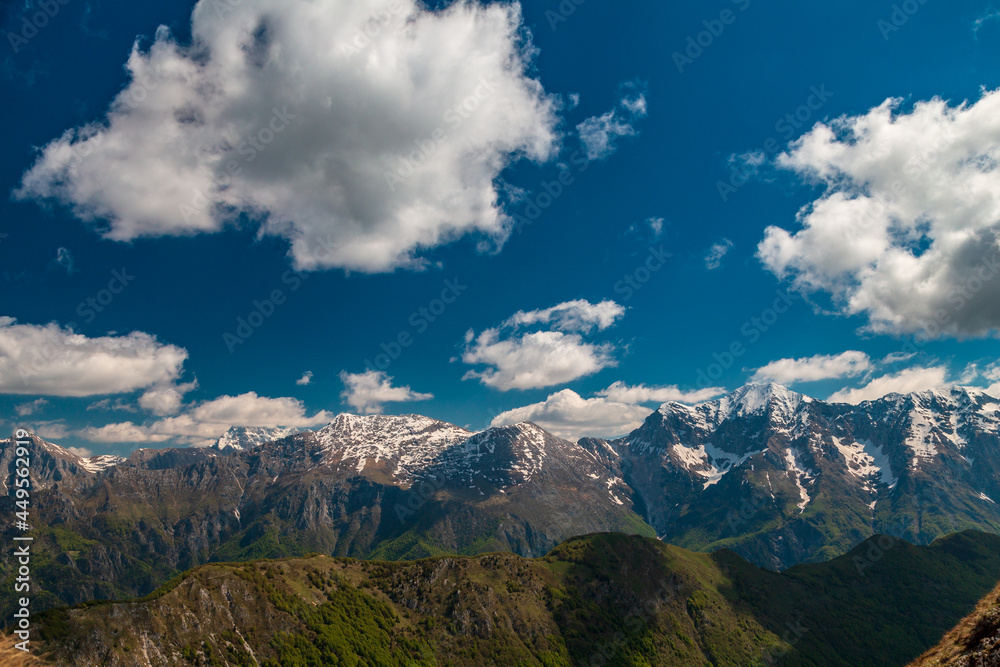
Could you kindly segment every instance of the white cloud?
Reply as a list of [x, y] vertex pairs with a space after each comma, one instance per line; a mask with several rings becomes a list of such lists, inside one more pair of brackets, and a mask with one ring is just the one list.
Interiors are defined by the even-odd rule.
[[589, 333], [595, 326], [600, 330], [606, 330], [625, 314], [625, 308], [616, 302], [608, 300], [593, 304], [585, 300], [575, 300], [556, 305], [550, 308], [527, 311], [520, 311], [507, 320], [505, 326], [513, 327], [528, 326], [539, 324], [551, 324], [551, 328], [566, 332]]
[[658, 238], [662, 233], [665, 220], [661, 217], [652, 217], [647, 220], [647, 223], [654, 234], [654, 238]]
[[618, 107], [598, 116], [586, 119], [576, 127], [581, 141], [590, 160], [599, 160], [607, 158], [617, 150], [616, 139], [625, 136], [633, 136], [637, 133], [632, 123], [647, 115], [647, 106], [645, 96], [640, 93], [626, 94], [619, 102]]
[[138, 425], [130, 421], [98, 427], [89, 427], [77, 432], [79, 436], [92, 442], [109, 443], [162, 443], [172, 439], [176, 444], [202, 447], [211, 445], [232, 426], [287, 427], [305, 428], [328, 423], [334, 416], [323, 410], [310, 417], [306, 413], [302, 402], [293, 398], [270, 398], [258, 396], [254, 391], [236, 396], [223, 396], [197, 405], [179, 415], [154, 421], [148, 424]]
[[504, 412], [493, 419], [491, 426], [509, 425], [529, 421], [562, 438], [576, 440], [582, 437], [614, 437], [626, 434], [638, 427], [650, 413], [649, 408], [617, 402], [601, 397], [584, 399], [572, 390], [565, 389], [549, 396], [545, 401]]
[[[523, 25], [519, 3], [455, 2], [435, 12], [415, 0], [255, 0], [234, 3], [200, 0], [191, 14], [192, 45], [180, 45], [162, 25], [147, 52], [134, 45], [126, 66], [131, 78], [102, 121], [68, 131], [45, 147], [15, 194], [24, 199], [54, 199], [71, 206], [81, 219], [100, 221], [104, 237], [118, 240], [219, 231], [245, 214], [262, 225], [261, 232], [288, 238], [296, 267], [307, 270], [334, 267], [374, 272], [424, 265], [418, 253], [468, 234], [479, 234], [497, 245], [508, 236], [510, 221], [502, 210], [498, 187], [501, 173], [518, 158], [547, 161], [557, 149], [558, 102], [530, 73], [535, 50]], [[379, 33], [365, 43], [357, 37], [375, 14]]]
[[80, 447], [67, 447], [66, 450], [78, 456], [84, 458], [89, 458], [93, 456], [93, 453], [91, 449]]
[[139, 332], [126, 335], [89, 338], [54, 324], [42, 325], [19, 324], [12, 318], [0, 316], [0, 393], [82, 397], [94, 395], [123, 393], [156, 385], [172, 383], [180, 374], [188, 353], [183, 348], [161, 344], [151, 335]]
[[140, 407], [158, 416], [166, 416], [176, 414], [181, 408], [184, 394], [194, 390], [197, 386], [197, 381], [178, 385], [158, 385], [151, 388], [140, 396], [138, 402]]
[[982, 374], [987, 380], [994, 381], [1000, 381], [1000, 362], [995, 362], [990, 364], [983, 369]]
[[990, 9], [983, 15], [975, 20], [973, 30], [974, 34], [978, 37], [979, 30], [987, 23], [1000, 19], [1000, 12], [994, 9]]
[[823, 195], [799, 212], [800, 230], [793, 232], [769, 226], [757, 252], [766, 267], [804, 292], [827, 292], [842, 313], [865, 315], [872, 331], [899, 333], [923, 333], [929, 336], [981, 336], [1000, 329], [1000, 256], [1000, 91], [986, 91], [977, 102], [951, 106], [939, 99], [917, 103], [910, 112], [900, 112], [901, 100], [891, 99], [865, 114], [815, 126], [777, 159], [779, 165], [825, 187]]
[[585, 342], [579, 334], [567, 334], [556, 331], [534, 332], [501, 340], [497, 329], [486, 329], [462, 353], [462, 361], [470, 365], [485, 364], [493, 367], [482, 371], [469, 370], [462, 379], [479, 379], [482, 384], [501, 390], [542, 388], [566, 383], [616, 365], [610, 344], [596, 345]]
[[33, 415], [49, 403], [45, 398], [40, 398], [33, 401], [21, 404], [15, 406], [15, 412], [21, 417]]
[[713, 244], [705, 258], [705, 265], [708, 270], [714, 270], [720, 268], [723, 259], [733, 247], [733, 242], [727, 238], [723, 238], [722, 240]]
[[807, 382], [856, 376], [862, 374], [871, 368], [872, 364], [868, 355], [859, 351], [848, 351], [835, 355], [817, 355], [807, 358], [792, 359], [788, 358], [774, 361], [756, 370], [751, 379], [754, 383], [772, 381], [781, 384], [790, 384], [798, 382]]
[[341, 395], [342, 401], [351, 406], [361, 414], [380, 414], [383, 410], [385, 403], [418, 401], [434, 399], [432, 394], [413, 392], [410, 387], [393, 387], [391, 378], [385, 372], [370, 370], [362, 373], [352, 374], [341, 371], [340, 378], [346, 387]]
[[35, 422], [29, 425], [28, 430], [42, 438], [50, 440], [57, 440], [65, 438], [69, 435], [69, 429], [66, 423], [62, 419], [58, 420]]
[[114, 411], [137, 412], [137, 408], [133, 405], [126, 401], [121, 399], [116, 399], [106, 398], [90, 404], [85, 408], [89, 411], [95, 410], [108, 411]]
[[947, 369], [941, 365], [935, 367], [914, 367], [896, 373], [884, 375], [873, 379], [862, 387], [854, 389], [843, 389], [830, 396], [827, 400], [831, 402], [838, 402], [856, 404], [868, 400], [873, 400], [881, 398], [890, 393], [907, 393], [916, 392], [947, 386]]
[[306, 386], [312, 383], [313, 374], [311, 371], [307, 371], [296, 381], [296, 385], [302, 386]]
[[69, 274], [73, 274], [76, 269], [74, 260], [71, 253], [66, 247], [58, 247], [56, 256], [55, 263]]
[[916, 352], [892, 352], [881, 360], [881, 363], [889, 365], [900, 363], [910, 360], [916, 356]]
[[665, 386], [627, 385], [619, 380], [605, 389], [597, 392], [596, 396], [605, 398], [612, 402], [633, 404], [678, 402], [686, 404], [697, 404], [726, 393], [727, 389], [720, 387], [714, 387], [685, 391], [674, 385]]
[[169, 439], [170, 435], [155, 435], [148, 428], [137, 425], [130, 421], [110, 424], [100, 427], [86, 427], [76, 434], [90, 442], [101, 443], [162, 443]]
[[[614, 301], [603, 301], [595, 305], [582, 299], [559, 304], [551, 308], [517, 312], [500, 327], [487, 329], [477, 335], [471, 330], [467, 332], [461, 360], [468, 365], [484, 364], [492, 367], [485, 370], [469, 370], [462, 379], [479, 379], [482, 384], [501, 390], [544, 388], [569, 382], [617, 364], [612, 355], [614, 347], [609, 344], [593, 344], [585, 341], [581, 333], [589, 334], [595, 327], [602, 331], [614, 325], [626, 310]], [[551, 330], [517, 333], [517, 328], [546, 324]]]

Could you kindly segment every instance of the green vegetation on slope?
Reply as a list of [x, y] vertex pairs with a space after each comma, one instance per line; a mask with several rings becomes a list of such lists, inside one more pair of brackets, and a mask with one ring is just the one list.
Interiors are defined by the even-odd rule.
[[319, 666], [324, 665], [714, 665], [718, 666], [777, 665], [903, 665], [937, 642], [1000, 578], [1000, 537], [970, 532], [949, 536], [927, 547], [915, 547], [888, 537], [874, 538], [845, 556], [826, 563], [799, 566], [781, 574], [760, 570], [727, 550], [708, 556], [633, 535], [597, 534], [568, 540], [543, 558], [528, 560], [504, 552], [471, 557], [442, 556], [410, 562], [362, 561], [324, 557], [206, 566], [193, 570], [142, 602], [97, 604], [49, 612], [42, 620], [59, 665], [131, 665], [130, 656], [153, 655], [166, 664]]

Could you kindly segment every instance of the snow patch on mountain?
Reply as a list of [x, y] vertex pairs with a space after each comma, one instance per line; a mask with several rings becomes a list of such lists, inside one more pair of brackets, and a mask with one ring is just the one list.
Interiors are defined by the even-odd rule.
[[801, 500], [797, 505], [800, 510], [801, 515], [811, 499], [803, 481], [810, 481], [815, 478], [815, 473], [800, 463], [802, 459], [802, 453], [793, 448], [788, 448], [785, 452], [785, 460], [788, 464], [788, 468], [799, 491]]
[[890, 489], [894, 488], [898, 480], [893, 474], [889, 458], [883, 451], [882, 447], [874, 445], [869, 439], [845, 445], [839, 438], [834, 437], [833, 441], [837, 449], [848, 463], [847, 470], [850, 475], [867, 480], [876, 475], [879, 477], [878, 481]]
[[82, 467], [89, 472], [93, 473], [97, 473], [118, 465], [126, 460], [124, 457], [113, 455], [101, 455], [87, 458], [81, 457], [79, 462]]
[[239, 451], [246, 450], [287, 437], [301, 431], [297, 428], [232, 426], [212, 447], [220, 451], [228, 449]]

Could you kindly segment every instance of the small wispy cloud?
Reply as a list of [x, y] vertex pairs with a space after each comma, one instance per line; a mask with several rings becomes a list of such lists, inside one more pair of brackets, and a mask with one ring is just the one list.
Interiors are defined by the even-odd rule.
[[15, 406], [15, 410], [19, 416], [23, 417], [35, 414], [42, 408], [48, 404], [47, 400], [43, 398], [40, 398], [36, 400]]
[[714, 270], [720, 268], [722, 261], [734, 246], [733, 242], [726, 238], [724, 238], [712, 245], [708, 253], [705, 258], [705, 265], [708, 270]]
[[976, 19], [973, 26], [973, 32], [978, 37], [979, 30], [987, 23], [1000, 19], [1000, 11], [993, 8], [990, 8], [984, 15]]
[[616, 141], [620, 137], [637, 135], [633, 123], [647, 115], [647, 103], [644, 93], [638, 90], [634, 84], [623, 85], [624, 93], [615, 108], [599, 116], [591, 117], [578, 124], [576, 128], [589, 160], [599, 160], [607, 158], [617, 150]]
[[302, 386], [306, 386], [312, 383], [313, 374], [311, 371], [307, 371], [296, 381], [296, 385]]
[[70, 251], [64, 247], [59, 247], [56, 253], [55, 264], [59, 267], [65, 270], [68, 274], [72, 274], [76, 272], [76, 268], [74, 259]]

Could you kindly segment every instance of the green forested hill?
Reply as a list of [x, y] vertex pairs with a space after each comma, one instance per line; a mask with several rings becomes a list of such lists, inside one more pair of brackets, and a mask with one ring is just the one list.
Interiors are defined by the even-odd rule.
[[185, 574], [147, 598], [130, 602], [93, 604], [48, 612], [41, 620], [54, 660], [61, 665], [461, 665], [903, 665], [934, 644], [1000, 580], [1000, 536], [964, 531], [921, 548], [887, 537], [873, 538], [846, 555], [826, 563], [800, 566], [780, 574], [758, 569], [731, 552], [699, 554], [638, 536], [599, 534], [568, 540], [541, 559], [526, 559], [507, 553], [465, 557], [446, 556], [409, 562], [360, 561], [319, 556], [297, 559], [202, 566]]

